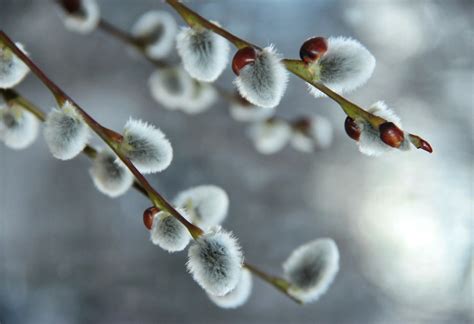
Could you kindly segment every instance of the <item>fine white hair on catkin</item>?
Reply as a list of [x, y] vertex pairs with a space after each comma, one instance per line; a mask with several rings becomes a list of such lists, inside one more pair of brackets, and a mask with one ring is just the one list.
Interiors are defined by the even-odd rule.
[[328, 238], [323, 238], [312, 241], [302, 245], [293, 251], [283, 265], [285, 276], [290, 284], [288, 293], [305, 303], [316, 301], [326, 292], [333, 281], [339, 269], [339, 252], [337, 246], [333, 240]]
[[173, 48], [178, 28], [175, 20], [169, 12], [165, 11], [152, 10], [145, 13], [138, 19], [132, 28], [131, 33], [136, 39], [143, 42], [145, 47], [145, 51], [148, 56], [154, 59], [162, 59], [169, 55]]
[[218, 94], [216, 89], [211, 85], [203, 82], [199, 82], [195, 81], [193, 94], [188, 100], [184, 100], [181, 105], [180, 109], [184, 112], [190, 114], [198, 114], [203, 112], [207, 110], [216, 102], [218, 98]]
[[233, 309], [241, 306], [247, 301], [250, 296], [252, 289], [253, 282], [251, 272], [244, 268], [243, 267], [240, 278], [236, 287], [228, 293], [222, 296], [216, 296], [208, 293], [209, 298], [213, 302], [218, 306], [222, 308], [229, 309]]
[[292, 135], [291, 140], [291, 144], [296, 150], [307, 153], [313, 152], [317, 149], [324, 149], [328, 148], [331, 144], [333, 139], [333, 129], [332, 125], [328, 119], [322, 116], [318, 115], [314, 115], [310, 117], [308, 129], [304, 130], [294, 129]]
[[[183, 63], [185, 70], [194, 78], [200, 81], [209, 82], [215, 81], [223, 72], [228, 62], [229, 52], [229, 42], [221, 36], [203, 27], [197, 26], [195, 27], [182, 27], [176, 38], [176, 45], [178, 53]], [[212, 22], [217, 25], [219, 23]]]
[[40, 123], [37, 117], [17, 104], [13, 104], [9, 107], [0, 107], [0, 140], [3, 141], [6, 146], [12, 149], [19, 150], [23, 149], [31, 145], [37, 137]]
[[60, 13], [60, 15], [63, 20], [65, 27], [71, 31], [80, 33], [85, 34], [92, 32], [97, 26], [99, 22], [100, 18], [100, 9], [96, 1], [97, 0], [80, 0], [81, 4], [80, 13], [76, 14], [72, 14], [68, 13], [63, 10]]
[[214, 185], [202, 185], [193, 187], [178, 193], [174, 200], [175, 205], [186, 209], [192, 223], [198, 226], [207, 229], [221, 224], [227, 215], [229, 204], [229, 199], [227, 194], [224, 189]]
[[197, 239], [188, 250], [188, 256], [187, 269], [192, 275], [194, 279], [207, 293], [218, 296], [222, 296], [228, 293], [236, 287], [240, 278], [242, 267], [243, 257], [240, 246], [231, 233], [219, 229], [203, 235]]
[[284, 121], [276, 119], [275, 120], [265, 121], [255, 123], [249, 128], [248, 133], [249, 137], [253, 142], [254, 146], [259, 153], [266, 154], [273, 154], [283, 149], [290, 139], [291, 135], [291, 127]]
[[[6, 89], [11, 88], [15, 86], [23, 80], [28, 73], [29, 69], [26, 64], [22, 61], [8, 48], [0, 43], [0, 88]], [[23, 45], [19, 43], [14, 43], [24, 54], [29, 55], [24, 49]]]
[[81, 152], [87, 144], [90, 137], [90, 132], [89, 128], [85, 123], [82, 117], [77, 111], [75, 107], [67, 100], [60, 109], [54, 108], [47, 114], [43, 132], [45, 140], [53, 156], [62, 160], [68, 160], [73, 158]]
[[93, 160], [90, 170], [90, 174], [97, 189], [101, 192], [112, 198], [118, 197], [123, 194], [132, 186], [134, 179], [132, 174], [123, 163], [117, 158], [116, 154], [109, 149], [102, 149]]
[[274, 114], [275, 110], [273, 109], [259, 107], [251, 104], [242, 104], [235, 102], [231, 102], [230, 107], [230, 113], [233, 119], [237, 121], [244, 122], [255, 122], [270, 118]]
[[[360, 136], [357, 144], [360, 152], [369, 156], [379, 156], [390, 151], [394, 150], [396, 149], [384, 143], [381, 139], [379, 130], [374, 128], [366, 121], [360, 119], [356, 119], [357, 124], [361, 130]], [[378, 101], [371, 106], [367, 111], [390, 122], [392, 122], [400, 128], [402, 128], [400, 119], [393, 110], [388, 107], [383, 101]], [[405, 139], [400, 148], [402, 150], [408, 150], [410, 147], [410, 143], [408, 139], [408, 134], [405, 134]]]
[[154, 126], [140, 120], [137, 120], [130, 118], [124, 126], [123, 140], [121, 144], [121, 149], [134, 164], [141, 173], [151, 173], [160, 172], [166, 169], [171, 163], [173, 156], [173, 150], [171, 144], [162, 131]]
[[287, 86], [288, 77], [288, 73], [285, 67], [281, 61], [281, 55], [277, 54], [272, 45], [258, 52], [255, 61], [244, 66], [240, 71], [234, 82], [237, 87], [240, 94], [251, 103], [258, 106], [266, 108], [272, 108], [277, 106], [280, 102], [283, 96]]
[[157, 69], [149, 78], [149, 85], [152, 97], [159, 103], [165, 107], [165, 108], [173, 110], [178, 109], [182, 106], [184, 102], [189, 100], [193, 96], [194, 86], [194, 81], [181, 66], [175, 66], [173, 67]]
[[[185, 226], [174, 217], [166, 212], [162, 211], [154, 216], [153, 224], [150, 233], [150, 238], [153, 243], [154, 244], [171, 253], [184, 250], [190, 241], [191, 239], [191, 235]], [[183, 217], [188, 218], [184, 209], [177, 208], [177, 210]]]
[[[375, 68], [376, 62], [375, 57], [359, 42], [351, 38], [341, 37], [328, 37], [328, 50], [319, 60], [314, 63], [318, 65], [319, 69], [319, 80], [332, 90], [338, 93], [343, 93], [352, 91], [365, 84], [372, 75]], [[321, 91], [308, 84], [308, 88], [315, 97], [325, 96]]]

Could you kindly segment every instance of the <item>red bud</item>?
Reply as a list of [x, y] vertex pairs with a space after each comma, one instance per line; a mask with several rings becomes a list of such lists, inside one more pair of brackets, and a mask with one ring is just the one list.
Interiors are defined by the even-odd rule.
[[246, 66], [246, 65], [254, 62], [256, 58], [257, 54], [256, 50], [254, 48], [250, 47], [244, 47], [246, 48], [239, 49], [234, 56], [232, 62], [232, 68], [233, 72], [237, 75], [239, 75], [241, 69]]
[[361, 132], [361, 130], [357, 124], [352, 118], [348, 117], [345, 119], [344, 126], [345, 130], [348, 136], [354, 140], [357, 141], [359, 140]]
[[403, 131], [398, 128], [394, 123], [390, 122], [385, 122], [379, 126], [380, 136], [381, 140], [386, 144], [390, 146], [395, 148], [399, 148], [402, 143], [404, 139], [404, 136]]
[[143, 214], [143, 220], [145, 227], [149, 230], [151, 230], [154, 216], [160, 211], [158, 208], [153, 206], [146, 209]]
[[319, 58], [327, 52], [328, 44], [326, 38], [322, 37], [314, 37], [304, 42], [300, 49], [300, 56], [303, 61], [307, 63], [313, 62]]

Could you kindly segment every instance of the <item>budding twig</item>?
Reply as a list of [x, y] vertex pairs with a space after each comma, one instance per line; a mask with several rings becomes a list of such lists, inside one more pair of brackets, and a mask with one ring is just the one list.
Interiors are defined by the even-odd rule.
[[[122, 161], [135, 177], [134, 186], [135, 189], [150, 199], [154, 206], [161, 210], [165, 211], [174, 217], [186, 227], [194, 239], [200, 237], [204, 232], [202, 229], [189, 222], [162, 196], [153, 188], [142, 174], [137, 169], [131, 161], [122, 152], [117, 144], [115, 136], [119, 134], [103, 126], [94, 119], [88, 114], [76, 103], [58, 86], [30, 59], [19, 49], [3, 31], [0, 31], [0, 41], [22, 60], [52, 93], [60, 107], [67, 100], [74, 106], [81, 115], [86, 123], [114, 152]], [[32, 113], [40, 120], [44, 122], [46, 118], [45, 113], [39, 108], [13, 90], [0, 89], [1, 94], [7, 102], [14, 101]], [[293, 300], [299, 303], [302, 303], [289, 294], [287, 290], [289, 283], [282, 279], [268, 275], [254, 266], [247, 264], [242, 265], [256, 275], [263, 279]], [[98, 153], [96, 149], [89, 145], [87, 145], [82, 152], [90, 158], [94, 158]]]
[[158, 207], [166, 211], [180, 221], [189, 231], [194, 238], [196, 238], [203, 234], [203, 230], [189, 222], [151, 186], [144, 176], [140, 173], [132, 162], [123, 153], [119, 148], [116, 141], [110, 135], [110, 130], [106, 128], [99, 123], [88, 114], [51, 80], [45, 74], [40, 68], [19, 49], [3, 31], [0, 31], [0, 39], [17, 57], [21, 59], [52, 93], [60, 107], [67, 101], [72, 103], [90, 128], [113, 150], [135, 177], [137, 181], [141, 184], [151, 201]]
[[[286, 66], [287, 70], [309, 83], [332, 99], [337, 102], [346, 114], [353, 119], [358, 118], [364, 119], [368, 122], [376, 129], [382, 124], [387, 121], [366, 111], [357, 105], [348, 100], [342, 96], [336, 93], [320, 82], [313, 82], [311, 72], [307, 67], [306, 63], [300, 60], [284, 59], [283, 62]], [[209, 29], [225, 38], [239, 49], [246, 47], [260, 48], [234, 35], [223, 28], [212, 23], [189, 8], [177, 0], [166, 0], [166, 2], [176, 10], [189, 26], [199, 25]], [[420, 148], [430, 153], [432, 152], [431, 146], [426, 141], [415, 135], [410, 134], [409, 139], [415, 147]]]

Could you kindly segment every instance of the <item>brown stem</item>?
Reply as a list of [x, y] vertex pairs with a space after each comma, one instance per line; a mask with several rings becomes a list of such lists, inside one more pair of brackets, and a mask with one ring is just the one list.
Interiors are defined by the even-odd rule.
[[141, 53], [142, 53], [145, 58], [156, 67], [161, 68], [169, 67], [171, 65], [166, 62], [162, 60], [158, 60], [152, 58], [146, 54], [144, 44], [132, 35], [125, 31], [119, 28], [105, 20], [102, 17], [99, 21], [98, 26], [99, 29], [121, 41], [132, 46]]

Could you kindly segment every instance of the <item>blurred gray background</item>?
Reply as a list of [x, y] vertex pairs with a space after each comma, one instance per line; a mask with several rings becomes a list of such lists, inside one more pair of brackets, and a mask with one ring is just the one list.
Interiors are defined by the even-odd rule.
[[[129, 116], [141, 118], [159, 126], [171, 140], [176, 155], [170, 168], [160, 174], [147, 177], [169, 199], [179, 191], [194, 185], [210, 183], [224, 187], [231, 197], [230, 212], [224, 226], [238, 235], [247, 259], [272, 273], [281, 274], [281, 263], [296, 246], [319, 237], [334, 237], [341, 251], [341, 269], [330, 291], [317, 303], [301, 307], [257, 279], [249, 303], [237, 310], [223, 310], [213, 305], [185, 269], [186, 253], [169, 254], [151, 244], [140, 217], [149, 203], [133, 190], [114, 201], [96, 191], [88, 174], [89, 161], [81, 156], [67, 163], [52, 158], [41, 136], [28, 150], [12, 151], [0, 144], [0, 323], [14, 323], [467, 323], [473, 320], [473, 90], [473, 1], [293, 1], [189, 1], [192, 8], [257, 44], [273, 43], [287, 57], [297, 57], [300, 44], [312, 35], [353, 36], [367, 46], [377, 59], [376, 71], [367, 85], [347, 97], [366, 107], [378, 100], [384, 100], [400, 114], [405, 129], [428, 139], [435, 150], [432, 155], [422, 151], [398, 152], [374, 159], [361, 155], [343, 130], [344, 113], [331, 100], [311, 98], [301, 81], [291, 76], [289, 88], [276, 114], [290, 118], [313, 112], [329, 117], [335, 127], [336, 137], [332, 148], [308, 156], [288, 148], [273, 156], [258, 155], [245, 133], [245, 125], [231, 120], [226, 102], [222, 100], [206, 113], [196, 116], [165, 110], [152, 100], [146, 82], [153, 68], [146, 60], [130, 56], [123, 44], [99, 31], [86, 36], [66, 31], [51, 1], [0, 0], [0, 27], [16, 40], [22, 42], [33, 58], [63, 89], [102, 123], [119, 131]], [[139, 15], [150, 9], [171, 10], [158, 0], [99, 0], [103, 18], [128, 30]], [[54, 104], [51, 96], [35, 77], [30, 76], [17, 89], [46, 110]], [[232, 72], [228, 68], [217, 83], [231, 90]]]

